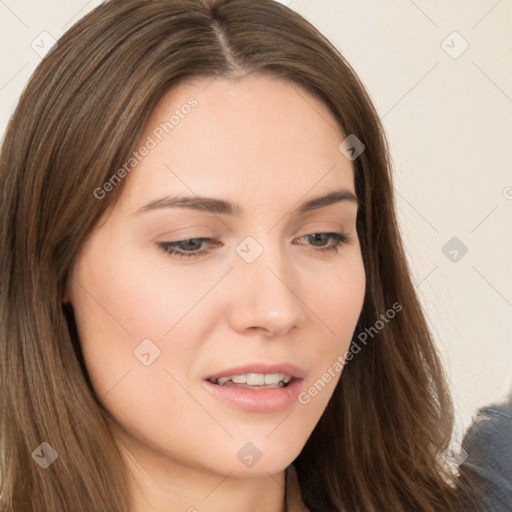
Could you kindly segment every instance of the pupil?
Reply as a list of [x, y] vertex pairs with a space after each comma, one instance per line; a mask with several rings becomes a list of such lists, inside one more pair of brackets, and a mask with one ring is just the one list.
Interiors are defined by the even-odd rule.
[[[320, 242], [324, 241], [325, 234], [314, 234], [312, 235], [311, 235], [314, 239], [315, 242]], [[316, 245], [318, 245], [317, 243]]]

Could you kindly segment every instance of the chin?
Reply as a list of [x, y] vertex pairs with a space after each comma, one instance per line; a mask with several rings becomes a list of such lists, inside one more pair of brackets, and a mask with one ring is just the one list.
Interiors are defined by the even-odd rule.
[[276, 437], [275, 443], [264, 439], [252, 441], [242, 441], [238, 438], [223, 445], [216, 444], [215, 449], [208, 449], [207, 453], [197, 454], [197, 464], [210, 471], [236, 478], [261, 477], [268, 477], [268, 474], [277, 474], [286, 469], [300, 453], [302, 445], [293, 446], [284, 439]]

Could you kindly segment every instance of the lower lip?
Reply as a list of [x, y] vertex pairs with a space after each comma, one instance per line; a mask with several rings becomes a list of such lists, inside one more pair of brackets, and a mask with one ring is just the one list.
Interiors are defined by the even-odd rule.
[[268, 413], [275, 412], [289, 407], [297, 398], [301, 390], [303, 379], [298, 379], [294, 378], [286, 387], [263, 389], [253, 389], [230, 386], [224, 386], [218, 385], [206, 380], [204, 382], [205, 387], [217, 397], [229, 404], [240, 409], [251, 412]]

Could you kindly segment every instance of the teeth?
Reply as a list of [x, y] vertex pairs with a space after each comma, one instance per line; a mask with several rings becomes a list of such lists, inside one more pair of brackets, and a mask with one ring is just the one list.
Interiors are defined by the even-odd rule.
[[222, 377], [217, 379], [216, 383], [220, 385], [225, 385], [227, 381], [231, 381], [236, 384], [260, 385], [269, 384], [279, 384], [281, 381], [285, 384], [291, 381], [291, 376], [281, 373], [267, 374], [247, 373], [249, 374], [235, 375], [226, 377]]

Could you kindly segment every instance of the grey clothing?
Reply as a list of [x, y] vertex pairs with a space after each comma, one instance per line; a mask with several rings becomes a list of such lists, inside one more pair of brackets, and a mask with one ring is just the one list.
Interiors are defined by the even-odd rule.
[[[464, 479], [470, 471], [475, 472], [480, 482], [475, 487], [479, 497], [476, 512], [512, 512], [512, 395], [506, 402], [499, 404], [485, 407], [479, 410], [475, 419], [467, 431], [462, 443], [462, 447], [467, 453], [467, 457], [459, 467], [461, 478]], [[473, 511], [475, 507], [467, 507]]]

